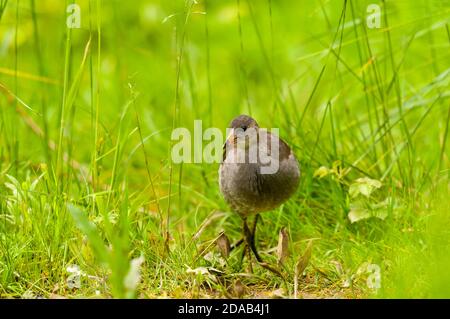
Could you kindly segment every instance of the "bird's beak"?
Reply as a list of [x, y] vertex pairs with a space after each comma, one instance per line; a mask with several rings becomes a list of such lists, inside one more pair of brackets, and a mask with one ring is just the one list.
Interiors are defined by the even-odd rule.
[[229, 131], [228, 135], [226, 139], [226, 143], [230, 145], [233, 145], [235, 143], [236, 139], [235, 129], [233, 128], [232, 127]]

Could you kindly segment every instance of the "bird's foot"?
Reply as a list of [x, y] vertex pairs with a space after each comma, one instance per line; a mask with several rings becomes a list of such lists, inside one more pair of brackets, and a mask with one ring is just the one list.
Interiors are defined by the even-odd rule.
[[252, 253], [256, 260], [258, 264], [265, 269], [270, 271], [285, 280], [283, 274], [276, 267], [269, 264], [265, 262], [260, 256], [256, 248], [255, 242], [255, 238], [256, 226], [258, 219], [259, 215], [255, 216], [255, 220], [253, 225], [252, 230], [250, 230], [245, 219], [243, 225], [244, 238], [237, 242], [236, 244], [240, 244], [244, 243], [245, 244], [243, 252], [241, 259], [241, 266], [246, 254], [249, 260], [249, 265], [251, 272], [253, 272], [252, 261]]
[[267, 270], [273, 273], [283, 279], [284, 282], [285, 278], [280, 270], [276, 269], [279, 268], [270, 264], [266, 262], [260, 257], [258, 253], [254, 254], [256, 253], [251, 249], [249, 245], [245, 244], [242, 252], [240, 264], [241, 265], [243, 264], [243, 260], [244, 260], [246, 256], [249, 262], [249, 272], [253, 274], [253, 258], [251, 257], [255, 257], [257, 264], [258, 265]]

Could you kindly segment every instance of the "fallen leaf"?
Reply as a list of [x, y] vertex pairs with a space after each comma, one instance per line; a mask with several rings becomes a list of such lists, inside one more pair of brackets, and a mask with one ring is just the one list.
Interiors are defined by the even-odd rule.
[[81, 287], [81, 278], [84, 274], [81, 270], [78, 265], [69, 265], [66, 267], [66, 271], [71, 274], [67, 277], [66, 282], [68, 288], [71, 289], [80, 289]]
[[227, 236], [222, 232], [216, 242], [221, 254], [223, 258], [227, 259], [229, 256], [231, 251], [231, 247], [230, 242]]
[[267, 263], [263, 262], [260, 262], [259, 265], [267, 270], [268, 270], [277, 275], [284, 280], [285, 280], [284, 276], [283, 275], [279, 270], [272, 266]]
[[309, 262], [311, 256], [312, 250], [312, 241], [310, 240], [303, 255], [300, 257], [296, 264], [294, 278], [294, 297], [296, 300], [298, 293], [298, 280], [299, 276], [303, 273], [307, 266]]
[[80, 274], [72, 274], [66, 279], [67, 287], [70, 289], [80, 289], [81, 287], [81, 278]]
[[306, 268], [309, 262], [311, 256], [312, 248], [312, 241], [309, 241], [304, 253], [299, 259], [296, 265], [296, 271], [299, 273], [297, 274], [302, 274]]
[[280, 230], [279, 235], [279, 239], [278, 243], [277, 252], [278, 261], [280, 264], [284, 264], [284, 263], [287, 258], [289, 254], [289, 242], [288, 233], [286, 227], [284, 227]]
[[240, 299], [244, 296], [246, 289], [246, 288], [239, 279], [237, 279], [234, 284], [233, 289], [233, 294], [236, 298]]

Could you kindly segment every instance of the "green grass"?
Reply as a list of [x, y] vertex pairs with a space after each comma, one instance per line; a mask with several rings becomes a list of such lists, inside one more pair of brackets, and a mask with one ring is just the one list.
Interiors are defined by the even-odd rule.
[[[130, 2], [91, 0], [76, 1], [81, 7], [81, 29], [66, 29], [66, 6], [73, 1], [0, 0], [0, 297], [118, 297], [122, 298], [189, 297], [294, 297], [295, 266], [312, 241], [311, 257], [298, 281], [298, 298], [393, 298], [450, 298], [450, 233], [450, 149], [448, 140], [450, 115], [450, 0], [390, 1], [286, 1], [138, 0]], [[248, 273], [248, 260], [241, 266], [239, 248], [226, 261], [221, 259], [215, 241], [223, 230], [233, 243], [240, 238], [240, 220], [223, 201], [218, 188], [218, 164], [173, 164], [170, 157], [172, 128], [181, 127], [192, 129], [194, 119], [203, 119], [203, 127], [225, 128], [233, 117], [242, 113], [252, 114], [262, 127], [278, 127], [297, 155], [302, 169], [301, 184], [295, 196], [279, 209], [263, 214], [256, 240], [266, 262], [277, 266], [278, 231], [283, 227], [288, 229], [290, 254], [281, 271], [286, 280], [253, 263], [253, 274]], [[381, 29], [369, 29], [366, 23], [366, 7], [373, 2], [382, 6]], [[380, 266], [380, 289], [373, 289], [368, 286], [370, 263]], [[70, 286], [70, 264], [81, 269], [79, 288]]]

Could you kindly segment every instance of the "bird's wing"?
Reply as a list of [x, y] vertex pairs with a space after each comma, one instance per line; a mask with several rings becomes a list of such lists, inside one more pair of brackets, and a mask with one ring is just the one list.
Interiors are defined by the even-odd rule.
[[278, 139], [278, 152], [279, 159], [280, 161], [287, 160], [291, 154], [293, 154], [292, 150], [291, 149], [285, 141], [276, 135], [273, 134], [269, 132], [267, 132], [267, 146], [269, 154], [272, 154], [271, 150], [272, 146], [272, 139]]

